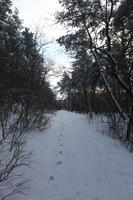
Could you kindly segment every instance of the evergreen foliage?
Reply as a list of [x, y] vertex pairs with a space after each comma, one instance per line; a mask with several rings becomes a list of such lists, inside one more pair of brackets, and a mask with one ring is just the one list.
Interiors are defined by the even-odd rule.
[[[133, 50], [132, 52], [133, 44], [133, 2], [129, 0], [117, 1], [119, 0], [74, 0], [76, 1], [68, 0], [59, 0], [62, 7], [62, 11], [57, 13], [56, 19], [60, 23], [70, 27], [69, 33], [61, 37], [57, 40], [59, 44], [65, 46], [66, 50], [72, 54], [76, 61], [72, 64], [73, 68], [72, 72], [70, 76], [70, 81], [66, 80], [64, 75], [59, 85], [61, 85], [61, 91], [65, 86], [69, 85], [69, 91], [65, 88], [64, 92], [67, 92], [67, 101], [71, 105], [71, 109], [81, 112], [82, 111], [90, 112], [92, 117], [92, 112], [109, 114], [109, 125], [112, 118], [111, 127], [114, 127], [114, 134], [123, 139], [132, 142], [133, 132]], [[118, 131], [119, 126], [124, 126], [123, 131]], [[117, 125], [117, 120], [120, 116], [120, 119]], [[65, 80], [68, 84], [63, 84]], [[115, 117], [115, 123], [113, 122]]]
[[23, 166], [30, 166], [31, 158], [31, 153], [25, 152], [26, 135], [25, 133], [29, 130], [37, 128], [45, 128], [48, 119], [46, 115], [47, 111], [55, 109], [56, 101], [54, 93], [53, 93], [47, 80], [47, 74], [49, 66], [46, 59], [43, 54], [43, 50], [38, 41], [36, 35], [27, 28], [23, 27], [22, 21], [19, 18], [17, 10], [13, 11], [12, 8], [12, 2], [9, 0], [1, 0], [0, 3], [0, 187], [5, 189], [0, 192], [0, 199], [2, 200], [6, 199], [10, 196], [18, 193], [25, 194], [26, 184], [27, 184], [26, 180], [18, 179], [18, 177], [22, 177], [16, 172], [20, 172], [16, 169]]

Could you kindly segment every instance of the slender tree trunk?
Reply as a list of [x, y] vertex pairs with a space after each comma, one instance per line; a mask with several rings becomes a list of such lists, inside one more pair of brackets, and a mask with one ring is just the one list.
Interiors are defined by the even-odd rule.
[[127, 126], [126, 140], [126, 141], [130, 140], [130, 136], [133, 128], [133, 105], [132, 107], [129, 119]]
[[89, 99], [88, 98], [87, 91], [85, 87], [83, 86], [84, 95], [85, 99], [86, 109], [87, 114], [89, 111], [90, 115], [90, 118], [93, 118], [92, 110]]

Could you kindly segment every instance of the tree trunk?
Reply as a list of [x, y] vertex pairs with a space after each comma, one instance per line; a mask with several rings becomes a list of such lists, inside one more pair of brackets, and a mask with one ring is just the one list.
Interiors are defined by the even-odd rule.
[[127, 126], [126, 139], [126, 141], [130, 140], [130, 136], [133, 128], [133, 105], [132, 108], [129, 119]]

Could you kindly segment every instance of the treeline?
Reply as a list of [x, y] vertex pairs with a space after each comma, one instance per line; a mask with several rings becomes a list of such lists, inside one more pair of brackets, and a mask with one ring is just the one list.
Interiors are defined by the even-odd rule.
[[65, 94], [65, 101], [67, 109], [73, 111], [90, 113], [90, 117], [93, 117], [93, 112], [108, 115], [108, 124], [114, 135], [127, 142], [125, 143], [133, 143], [133, 4], [132, 0], [74, 0], [59, 0], [62, 7], [62, 11], [57, 13], [56, 19], [60, 23], [65, 25], [68, 30], [68, 34], [59, 38], [58, 40], [59, 44], [65, 46], [67, 52], [69, 52], [75, 59], [72, 65], [72, 72], [65, 72], [62, 79], [59, 83], [61, 92]]
[[26, 138], [25, 132], [32, 129], [45, 127], [47, 122], [46, 111], [55, 109], [56, 103], [56, 98], [50, 87], [46, 77], [50, 67], [50, 62], [44, 57], [43, 50], [44, 43], [40, 45], [37, 33], [33, 33], [27, 28], [23, 27], [22, 21], [19, 18], [17, 10], [13, 11], [12, 6], [12, 2], [9, 0], [1, 0], [0, 3], [0, 186], [3, 190], [0, 189], [0, 199], [3, 200], [13, 194], [20, 193], [24, 193], [25, 184], [25, 180], [20, 183], [18, 177], [17, 168], [23, 166], [29, 166], [31, 154], [25, 152], [25, 146]]

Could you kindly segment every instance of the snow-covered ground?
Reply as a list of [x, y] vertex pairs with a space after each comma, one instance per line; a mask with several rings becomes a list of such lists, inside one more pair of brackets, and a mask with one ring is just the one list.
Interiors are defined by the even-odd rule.
[[58, 111], [52, 119], [50, 123], [50, 127], [44, 131], [39, 133], [35, 133], [29, 143], [29, 148], [34, 152], [32, 168], [25, 172], [26, 177], [31, 178], [31, 191], [29, 196], [19, 196], [18, 200], [133, 200], [133, 155], [126, 150], [119, 142], [112, 139], [107, 136], [103, 136], [100, 131], [102, 125], [98, 118], [89, 123], [89, 120], [86, 115], [63, 111]]

